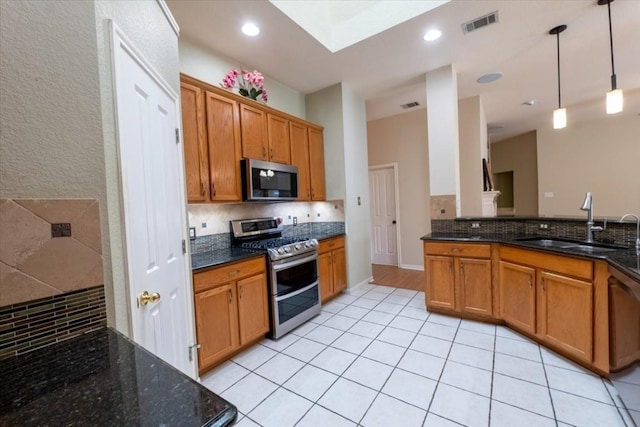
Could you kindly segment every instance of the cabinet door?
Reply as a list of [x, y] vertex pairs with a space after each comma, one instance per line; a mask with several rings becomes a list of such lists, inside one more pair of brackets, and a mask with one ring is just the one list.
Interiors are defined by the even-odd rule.
[[347, 286], [346, 269], [346, 253], [344, 248], [334, 250], [332, 253], [333, 273], [333, 293], [337, 294], [345, 290]]
[[265, 273], [258, 275], [243, 279], [237, 282], [238, 301], [238, 310], [240, 345], [244, 344], [262, 336], [269, 331], [268, 308], [266, 278]]
[[207, 129], [209, 156], [210, 195], [211, 201], [241, 201], [240, 163], [240, 126], [237, 102], [210, 92], [206, 92]]
[[325, 181], [324, 159], [323, 136], [321, 131], [315, 129], [309, 128], [309, 146], [311, 195], [311, 200], [326, 200]]
[[266, 112], [244, 104], [240, 104], [240, 120], [242, 140], [242, 157], [247, 158], [264, 160], [268, 160], [267, 145], [267, 135]]
[[434, 256], [425, 256], [426, 301], [429, 306], [449, 309], [454, 310], [455, 306], [454, 279], [454, 261], [452, 257]]
[[334, 292], [333, 289], [333, 279], [332, 256], [332, 252], [325, 253], [319, 254], [318, 259], [318, 273], [320, 286], [321, 298], [322, 302], [326, 301], [332, 297]]
[[308, 127], [294, 122], [290, 122], [290, 130], [291, 164], [298, 167], [298, 183], [299, 193], [298, 200], [305, 201], [311, 200], [311, 188], [310, 184], [309, 159]]
[[538, 334], [548, 343], [588, 363], [592, 363], [593, 355], [593, 285], [589, 282], [575, 279], [541, 270], [538, 276]]
[[458, 284], [459, 290], [459, 309], [465, 312], [485, 316], [491, 316], [493, 312], [492, 307], [491, 265], [491, 260], [465, 258], [457, 258], [457, 268], [459, 276]]
[[181, 81], [181, 103], [183, 144], [185, 160], [185, 171], [188, 202], [202, 202], [208, 200], [209, 192], [208, 159], [204, 110], [204, 94], [202, 89]]
[[502, 261], [499, 262], [499, 268], [500, 317], [509, 325], [524, 332], [535, 334], [535, 269], [529, 267]]
[[200, 372], [219, 361], [237, 349], [239, 344], [238, 336], [237, 305], [233, 283], [229, 283], [210, 290], [195, 294], [195, 309], [197, 338], [200, 345], [199, 354], [199, 368]]
[[269, 150], [268, 155], [269, 161], [286, 164], [291, 164], [290, 144], [289, 121], [281, 117], [272, 114], [268, 114], [268, 127], [268, 144]]

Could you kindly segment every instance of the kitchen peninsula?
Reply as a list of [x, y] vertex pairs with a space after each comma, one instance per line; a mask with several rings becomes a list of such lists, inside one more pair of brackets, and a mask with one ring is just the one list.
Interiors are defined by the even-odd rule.
[[425, 299], [429, 311], [496, 323], [503, 323], [599, 374], [606, 376], [631, 364], [640, 359], [640, 255], [633, 247], [635, 229], [632, 237], [631, 224], [610, 224], [606, 243], [584, 244], [584, 220], [570, 218], [468, 218], [452, 220], [434, 221], [433, 233], [423, 237], [426, 288]]

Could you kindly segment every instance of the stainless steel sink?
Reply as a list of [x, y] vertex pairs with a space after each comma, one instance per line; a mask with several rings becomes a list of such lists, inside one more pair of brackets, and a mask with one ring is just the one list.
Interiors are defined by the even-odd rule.
[[577, 243], [558, 240], [539, 238], [541, 239], [522, 239], [528, 243], [544, 247], [561, 248], [569, 248], [578, 245]]
[[619, 249], [610, 247], [595, 245], [588, 245], [575, 242], [560, 240], [541, 238], [534, 238], [530, 239], [521, 239], [520, 241], [542, 247], [550, 248], [565, 249], [587, 253], [598, 253], [615, 251]]

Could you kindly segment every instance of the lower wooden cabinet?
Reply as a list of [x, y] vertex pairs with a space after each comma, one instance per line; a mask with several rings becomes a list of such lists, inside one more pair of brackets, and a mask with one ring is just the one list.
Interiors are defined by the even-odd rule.
[[321, 297], [322, 302], [329, 300], [342, 292], [347, 287], [346, 274], [346, 263], [345, 238], [343, 236], [320, 241], [318, 260], [318, 272], [320, 285]]
[[[609, 279], [609, 302], [610, 308], [609, 312], [611, 340], [611, 370], [619, 370], [625, 368], [640, 360], [640, 302], [631, 294], [624, 282], [613, 277]], [[622, 281], [627, 278], [621, 277]]]
[[501, 317], [509, 326], [536, 337], [545, 344], [579, 361], [590, 365], [594, 360], [594, 265], [592, 261], [555, 255], [534, 251], [505, 247], [500, 248], [499, 288]]
[[493, 316], [492, 268], [491, 259], [491, 247], [487, 244], [469, 244], [424, 242], [425, 261], [425, 301], [428, 308], [451, 314], [462, 313], [484, 318], [489, 318]]
[[194, 274], [196, 331], [199, 347], [199, 374], [204, 373], [247, 345], [262, 337], [269, 331], [267, 283], [265, 261], [263, 257], [229, 264], [203, 272]]

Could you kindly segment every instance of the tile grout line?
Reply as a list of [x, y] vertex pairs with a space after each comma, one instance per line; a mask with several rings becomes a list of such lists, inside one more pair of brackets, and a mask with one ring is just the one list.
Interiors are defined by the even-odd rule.
[[546, 366], [544, 362], [544, 361], [541, 348], [538, 345], [538, 350], [542, 362], [542, 366], [545, 378], [547, 390], [550, 401], [553, 414], [556, 425], [556, 427], [558, 427], [558, 420], [555, 408], [553, 397], [551, 393], [551, 388], [549, 382]]

